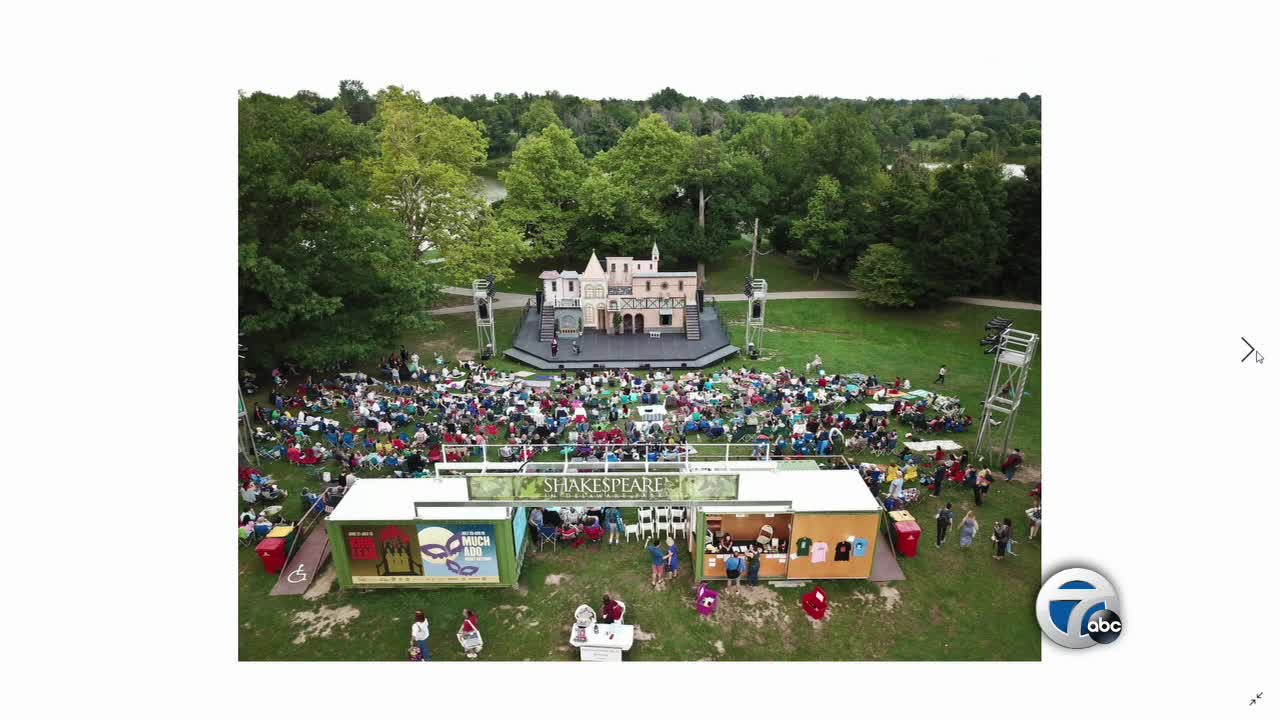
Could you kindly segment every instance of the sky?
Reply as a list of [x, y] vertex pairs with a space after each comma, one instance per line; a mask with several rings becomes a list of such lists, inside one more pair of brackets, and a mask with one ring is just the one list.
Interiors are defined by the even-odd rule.
[[[525, 6], [468, 8], [424, 6], [404, 10], [395, 28], [370, 30], [388, 35], [384, 41], [361, 45], [359, 52], [341, 52], [342, 38], [334, 36], [328, 5], [304, 14], [275, 7], [256, 8], [254, 21], [244, 25], [236, 74], [237, 89], [290, 95], [303, 88], [332, 97], [341, 79], [360, 79], [371, 92], [391, 84], [417, 90], [425, 97], [555, 90], [584, 97], [644, 99], [667, 85], [695, 97], [731, 100], [750, 93], [761, 96], [817, 95], [862, 98], [1014, 97], [1021, 92], [1041, 95], [1045, 81], [1025, 13], [995, 11], [981, 16], [943, 4], [938, 9], [956, 16], [943, 27], [916, 27], [918, 13], [930, 12], [928, 4], [913, 4], [910, 12], [877, 6], [840, 6], [834, 11], [800, 1], [779, 5], [657, 2], [623, 6], [609, 19], [599, 18], [599, 4], [569, 1], [550, 9]], [[293, 30], [283, 38], [277, 30], [286, 21]]]

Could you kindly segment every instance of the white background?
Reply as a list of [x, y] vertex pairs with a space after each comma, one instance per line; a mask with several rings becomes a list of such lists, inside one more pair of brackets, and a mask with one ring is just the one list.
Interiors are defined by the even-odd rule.
[[[812, 3], [522, 3], [514, 5], [223, 2], [199, 7], [176, 3], [25, 4], [7, 10], [0, 53], [5, 66], [3, 212], [8, 542], [6, 650], [20, 664], [9, 705], [46, 714], [128, 711], [132, 716], [343, 715], [665, 716], [707, 712], [731, 718], [776, 711], [799, 717], [902, 716], [1016, 717], [1149, 710], [1180, 716], [1275, 716], [1280, 700], [1276, 660], [1277, 394], [1276, 124], [1274, 20], [1251, 3], [1116, 5], [1081, 3], [1053, 12], [1032, 3], [846, 4], [834, 8]], [[701, 98], [817, 94], [851, 97], [1044, 96], [1044, 575], [1077, 563], [1100, 570], [1121, 592], [1126, 630], [1115, 645], [1065, 652], [1046, 642], [1043, 662], [1015, 664], [548, 665], [237, 664], [235, 552], [230, 540], [234, 350], [236, 342], [236, 90], [334, 94], [342, 78], [360, 78], [371, 91], [396, 82], [432, 95], [554, 90], [589, 97], [645, 97], [666, 85]], [[1241, 364], [1243, 334], [1273, 362]], [[51, 391], [62, 415], [43, 416]]]

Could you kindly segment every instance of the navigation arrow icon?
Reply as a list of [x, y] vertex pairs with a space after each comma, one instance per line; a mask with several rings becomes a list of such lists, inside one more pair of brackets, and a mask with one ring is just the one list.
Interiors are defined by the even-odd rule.
[[1246, 361], [1250, 356], [1256, 353], [1256, 350], [1242, 335], [1241, 340], [1250, 348], [1250, 352], [1244, 356], [1241, 361], [1242, 363]]

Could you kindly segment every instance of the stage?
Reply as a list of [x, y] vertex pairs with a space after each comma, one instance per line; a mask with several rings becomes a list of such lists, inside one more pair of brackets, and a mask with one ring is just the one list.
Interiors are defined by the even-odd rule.
[[512, 348], [503, 351], [506, 357], [542, 370], [609, 368], [699, 368], [714, 364], [737, 354], [738, 348], [730, 344], [728, 336], [719, 320], [718, 309], [707, 303], [700, 314], [701, 339], [691, 341], [681, 332], [664, 333], [657, 337], [650, 337], [648, 333], [608, 335], [589, 329], [578, 338], [581, 354], [573, 354], [571, 338], [560, 338], [558, 356], [552, 358], [550, 343], [540, 341], [540, 315], [535, 312], [525, 312]]

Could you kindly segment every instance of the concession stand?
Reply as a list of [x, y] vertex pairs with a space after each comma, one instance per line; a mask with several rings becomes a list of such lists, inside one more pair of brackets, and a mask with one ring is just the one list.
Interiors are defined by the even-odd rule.
[[689, 507], [688, 543], [696, 580], [725, 578], [724, 561], [734, 552], [762, 546], [760, 580], [862, 579], [871, 577], [879, 539], [881, 508], [856, 469], [822, 469], [812, 460], [798, 461], [686, 462], [637, 467], [635, 463], [555, 466], [574, 470], [504, 471], [491, 463], [445, 463], [439, 477], [362, 479], [351, 487], [329, 518], [328, 535], [341, 587], [516, 587], [528, 538], [528, 508], [573, 505], [628, 507]]
[[[753, 549], [757, 544], [762, 548], [759, 580], [869, 579], [879, 540], [881, 507], [856, 470], [811, 470], [804, 461], [798, 463], [778, 462], [778, 470], [770, 472], [744, 472], [739, 475], [737, 502], [730, 504], [710, 503], [697, 509], [700, 543], [694, 551], [693, 562], [696, 580], [725, 578], [725, 562], [732, 554]], [[725, 550], [725, 535], [732, 537]]]

